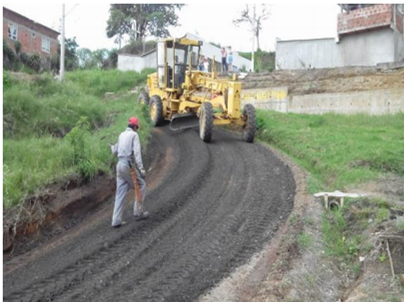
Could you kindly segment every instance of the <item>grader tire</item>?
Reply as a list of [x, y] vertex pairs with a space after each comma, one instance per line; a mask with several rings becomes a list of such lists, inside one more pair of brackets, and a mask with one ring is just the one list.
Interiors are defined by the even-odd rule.
[[200, 126], [200, 137], [204, 142], [208, 143], [211, 141], [213, 130], [213, 115], [214, 115], [212, 103], [206, 102], [202, 104], [201, 113], [199, 122]]
[[256, 131], [256, 114], [254, 106], [250, 104], [246, 104], [243, 109], [243, 116], [245, 123], [243, 126], [242, 133], [242, 139], [248, 143], [252, 143], [254, 140], [255, 135]]
[[147, 105], [149, 105], [150, 101], [150, 98], [147, 92], [143, 91], [144, 92], [140, 93], [137, 100], [138, 104]]
[[150, 102], [150, 116], [152, 123], [154, 127], [160, 126], [164, 121], [163, 108], [163, 104], [161, 99], [159, 95], [155, 95], [151, 97]]

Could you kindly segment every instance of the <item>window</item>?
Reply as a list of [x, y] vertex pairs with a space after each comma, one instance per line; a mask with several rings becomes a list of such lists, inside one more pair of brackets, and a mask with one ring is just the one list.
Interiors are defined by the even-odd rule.
[[400, 13], [403, 14], [404, 14], [404, 4], [397, 4], [397, 8]]
[[35, 38], [36, 36], [36, 35], [33, 31], [32, 33], [32, 37]]
[[48, 38], [42, 37], [42, 51], [49, 53], [50, 51], [50, 40]]
[[16, 25], [12, 23], [8, 23], [8, 37], [13, 40], [17, 41], [18, 33], [18, 29], [17, 25]]

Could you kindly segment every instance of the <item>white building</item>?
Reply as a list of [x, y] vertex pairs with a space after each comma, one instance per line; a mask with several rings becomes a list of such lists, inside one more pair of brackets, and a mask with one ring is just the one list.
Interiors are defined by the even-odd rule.
[[[141, 55], [119, 54], [118, 57], [118, 69], [123, 71], [134, 70], [140, 72], [146, 68], [157, 68], [157, 64], [156, 49], [153, 50]], [[187, 33], [185, 37], [189, 39], [204, 41], [201, 47], [201, 54], [209, 60], [211, 67], [212, 63], [213, 57], [215, 57], [216, 70], [221, 70], [221, 49], [205, 41], [201, 38], [193, 34]], [[251, 65], [251, 61], [242, 57], [235, 51], [233, 51], [233, 70], [236, 71], [242, 69], [249, 70]]]

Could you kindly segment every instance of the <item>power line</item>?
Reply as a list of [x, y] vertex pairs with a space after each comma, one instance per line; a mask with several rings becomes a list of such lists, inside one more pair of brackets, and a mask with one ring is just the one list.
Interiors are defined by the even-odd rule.
[[75, 6], [64, 16], [66, 17], [80, 4], [75, 4]]

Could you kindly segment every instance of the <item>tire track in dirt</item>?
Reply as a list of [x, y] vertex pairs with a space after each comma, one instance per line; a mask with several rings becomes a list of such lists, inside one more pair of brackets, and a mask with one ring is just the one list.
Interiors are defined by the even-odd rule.
[[267, 149], [257, 144], [246, 144], [230, 133], [215, 131], [212, 144], [204, 144], [193, 130], [177, 133], [169, 132], [165, 127], [154, 132], [158, 143], [158, 153], [165, 154], [165, 150], [171, 150], [169, 155], [170, 169], [162, 167], [166, 172], [164, 178], [158, 170], [151, 174], [154, 189], [149, 193], [146, 201], [153, 216], [149, 220], [135, 223], [132, 219], [124, 228], [117, 230], [110, 228], [110, 215], [106, 217], [107, 209], [100, 216], [105, 217], [96, 227], [82, 224], [83, 232], [61, 243], [42, 258], [38, 250], [24, 268], [17, 268], [4, 275], [4, 301], [109, 301], [113, 300], [130, 301], [191, 301], [230, 273], [232, 269], [243, 263], [266, 242], [286, 218], [293, 205], [295, 185], [290, 170]]

